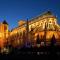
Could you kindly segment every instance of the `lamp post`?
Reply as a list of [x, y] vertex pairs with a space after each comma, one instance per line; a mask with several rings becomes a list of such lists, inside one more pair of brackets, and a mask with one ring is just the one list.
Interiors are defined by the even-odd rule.
[[29, 47], [30, 42], [29, 39], [29, 27], [28, 20], [27, 18], [26, 25], [26, 47]]
[[46, 24], [45, 22], [45, 26], [44, 35], [44, 43], [46, 47], [46, 31], [47, 29]]

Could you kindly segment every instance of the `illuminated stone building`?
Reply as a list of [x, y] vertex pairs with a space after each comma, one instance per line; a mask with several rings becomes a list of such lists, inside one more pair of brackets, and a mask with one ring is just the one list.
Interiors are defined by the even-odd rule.
[[[27, 20], [22, 20], [18, 21], [18, 27], [15, 28], [11, 30], [10, 37], [12, 42], [10, 43], [15, 46], [16, 45], [17, 47], [17, 45], [21, 46], [19, 45], [24, 45], [26, 43], [33, 45], [31, 46], [36, 46], [37, 45], [36, 41], [37, 39], [37, 35], [39, 35], [40, 41], [42, 45], [45, 40], [47, 46], [48, 44], [49, 46], [52, 36], [53, 38], [53, 34], [55, 36], [57, 43], [60, 41], [60, 36], [59, 38], [60, 34], [60, 27], [57, 22], [57, 17], [55, 16], [54, 15], [51, 11], [48, 11], [36, 17], [31, 19], [32, 20], [27, 21], [29, 20], [25, 21]], [[15, 37], [14, 38], [14, 39], [11, 38]]]
[[5, 20], [1, 23], [0, 24], [0, 48], [3, 48], [5, 45], [7, 40], [5, 39], [8, 38], [9, 33], [8, 28], [8, 24]]

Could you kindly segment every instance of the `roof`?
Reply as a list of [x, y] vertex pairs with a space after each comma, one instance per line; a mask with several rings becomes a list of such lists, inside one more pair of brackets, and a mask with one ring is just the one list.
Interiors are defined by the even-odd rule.
[[5, 19], [3, 22], [3, 24], [7, 24], [8, 26], [8, 24]]
[[52, 16], [57, 17], [52, 13], [53, 12], [49, 10], [45, 12], [44, 12], [41, 14], [37, 16], [32, 18], [31, 20], [30, 18], [30, 21], [34, 20], [40, 17], [46, 16], [50, 15], [48, 16]]
[[[42, 13], [42, 14], [35, 17], [29, 20], [28, 22], [35, 21], [35, 19], [39, 19], [38, 18], [43, 16], [46, 15], [50, 15], [48, 16], [53, 15], [51, 16], [57, 17], [55, 16], [54, 15], [50, 10], [47, 11]], [[17, 22], [24, 21], [25, 23], [25, 20], [20, 20]], [[21, 27], [23, 25], [25, 25], [23, 24], [20, 26], [18, 27]], [[17, 26], [16, 28], [18, 28]], [[12, 30], [13, 30], [13, 29], [12, 28]]]
[[52, 15], [54, 14], [50, 11], [48, 11], [44, 13], [44, 15], [49, 14], [47, 15]]

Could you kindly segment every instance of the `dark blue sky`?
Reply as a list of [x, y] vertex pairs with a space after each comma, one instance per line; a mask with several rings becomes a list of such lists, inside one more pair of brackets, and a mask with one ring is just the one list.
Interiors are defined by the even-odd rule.
[[42, 13], [48, 10], [51, 10], [56, 16], [57, 14], [58, 20], [59, 25], [60, 23], [60, 0], [0, 0], [0, 22], [2, 22], [5, 18], [6, 20], [7, 21], [9, 25], [9, 29], [11, 29], [17, 26], [18, 24], [18, 20], [22, 19], [25, 20], [28, 18], [31, 19], [31, 18], [41, 14]]

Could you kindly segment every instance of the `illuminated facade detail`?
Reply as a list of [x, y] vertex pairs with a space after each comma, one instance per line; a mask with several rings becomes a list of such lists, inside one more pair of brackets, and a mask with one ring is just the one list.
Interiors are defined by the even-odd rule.
[[8, 25], [6, 21], [5, 20], [1, 23], [0, 24], [0, 48], [3, 48], [5, 45], [7, 41], [6, 38], [8, 38], [9, 33], [8, 29]]
[[[14, 41], [16, 41], [16, 43], [18, 45], [18, 43], [17, 40], [19, 40], [21, 46], [22, 45], [25, 44], [27, 41], [28, 40], [28, 42], [30, 42], [32, 44], [32, 46], [36, 46], [37, 35], [39, 34], [40, 40], [41, 40], [41, 44], [43, 44], [44, 43], [44, 41], [46, 39], [46, 44], [50, 44], [51, 38], [53, 37], [53, 34], [57, 40], [57, 42], [60, 40], [60, 37], [59, 37], [60, 36], [60, 26], [58, 25], [56, 16], [53, 15], [50, 11], [48, 11], [39, 16], [38, 16], [36, 18], [34, 18], [28, 21], [28, 26], [27, 26], [27, 22], [23, 20], [21, 20], [18, 23], [19, 26], [15, 28], [11, 31], [11, 33], [10, 33], [10, 37], [12, 37], [13, 36], [15, 39], [12, 43], [14, 43]], [[16, 35], [18, 38], [16, 38]], [[28, 36], [28, 39], [27, 39], [27, 36]], [[26, 29], [28, 27], [28, 29]], [[28, 32], [28, 35], [27, 32]], [[17, 36], [18, 35], [18, 36]], [[44, 35], [45, 35], [45, 36]], [[45, 37], [45, 38], [44, 38]], [[14, 44], [13, 45], [14, 45]]]

